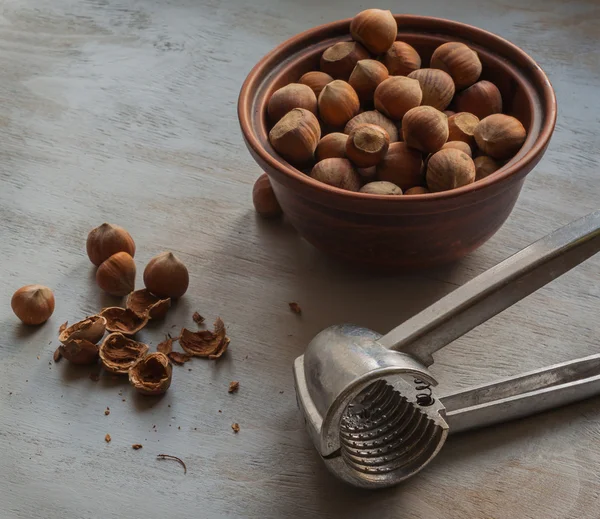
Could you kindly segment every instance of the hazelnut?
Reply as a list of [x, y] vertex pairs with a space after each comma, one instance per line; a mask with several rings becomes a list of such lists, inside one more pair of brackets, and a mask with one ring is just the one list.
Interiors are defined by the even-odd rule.
[[392, 45], [396, 38], [398, 30], [397, 23], [390, 10], [368, 9], [357, 14], [352, 20], [350, 26], [350, 32], [353, 39], [363, 44], [368, 50], [374, 54], [381, 54], [387, 51]]
[[502, 112], [502, 97], [498, 88], [492, 83], [488, 81], [482, 80], [467, 88], [456, 97], [455, 102], [456, 109], [460, 112], [469, 112], [481, 119], [493, 114]]
[[320, 64], [321, 71], [329, 75], [335, 79], [341, 79], [347, 81], [351, 74], [356, 64], [360, 60], [367, 59], [370, 57], [368, 52], [360, 43], [354, 42], [339, 42], [325, 50], [321, 57]]
[[314, 152], [321, 135], [321, 131], [319, 122], [314, 114], [306, 109], [299, 108], [292, 110], [281, 119], [271, 130], [269, 134], [269, 140], [274, 149], [284, 158], [295, 164], [301, 165], [312, 161]]
[[401, 142], [391, 143], [386, 154], [383, 159], [377, 166], [377, 176], [380, 181], [388, 181], [398, 186], [404, 191], [409, 188], [424, 183], [424, 176], [422, 170], [423, 163], [421, 153], [417, 150], [409, 147], [406, 143]]
[[457, 91], [474, 84], [478, 79], [482, 70], [482, 65], [476, 52], [463, 43], [457, 42], [448, 42], [438, 47], [432, 55], [430, 64], [431, 68], [440, 69], [448, 73], [453, 78]]
[[428, 153], [433, 153], [441, 149], [448, 139], [448, 124], [446, 116], [438, 110], [430, 106], [419, 106], [408, 111], [402, 119], [402, 130], [404, 142], [409, 146]]
[[474, 115], [466, 112], [460, 112], [453, 115], [448, 118], [448, 125], [449, 135], [448, 139], [451, 141], [462, 141], [472, 146], [475, 144], [474, 133], [476, 127], [479, 123], [479, 119]]
[[47, 321], [53, 313], [55, 306], [55, 299], [52, 290], [42, 285], [30, 285], [19, 288], [13, 295], [11, 301], [11, 306], [14, 313], [24, 324], [31, 325], [38, 325]]
[[275, 91], [271, 96], [269, 100], [267, 109], [270, 120], [274, 123], [278, 122], [282, 117], [295, 108], [303, 108], [317, 115], [317, 99], [315, 94], [309, 86], [297, 83], [291, 83]]
[[383, 63], [387, 68], [390, 75], [397, 76], [406, 76], [421, 67], [421, 58], [417, 51], [410, 45], [404, 42], [399, 41], [395, 41], [383, 57]]
[[125, 252], [134, 258], [136, 249], [135, 244], [130, 234], [123, 228], [116, 225], [105, 223], [100, 226], [92, 230], [88, 235], [86, 245], [87, 253], [89, 258], [94, 265], [99, 266], [107, 259], [111, 256], [119, 252]]
[[395, 120], [401, 120], [406, 112], [411, 109], [420, 105], [422, 98], [422, 91], [419, 83], [417, 80], [402, 76], [393, 76], [383, 81], [377, 88], [374, 95], [375, 107], [385, 115]]
[[357, 166], [361, 168], [366, 168], [377, 165], [384, 158], [389, 146], [389, 136], [385, 130], [378, 126], [369, 124], [359, 126], [352, 131], [347, 138], [346, 151], [347, 157]]
[[317, 98], [325, 85], [333, 81], [335, 79], [325, 72], [317, 71], [311, 71], [306, 73], [299, 79], [299, 83], [304, 84], [308, 86], [312, 89], [315, 94]]
[[446, 149], [437, 152], [431, 156], [428, 162], [426, 177], [428, 187], [432, 192], [436, 192], [448, 190], [460, 187], [474, 182], [475, 178], [475, 166], [472, 159], [468, 155], [461, 151], [456, 149]]
[[496, 159], [508, 159], [518, 152], [526, 138], [526, 130], [519, 120], [514, 117], [502, 114], [493, 114], [483, 119], [475, 128], [474, 135], [477, 146], [486, 154]]
[[129, 382], [138, 392], [144, 395], [160, 395], [165, 393], [171, 385], [172, 375], [172, 366], [167, 356], [160, 352], [153, 352], [138, 360], [129, 370]]
[[143, 276], [145, 286], [152, 293], [161, 297], [179, 298], [184, 295], [187, 290], [189, 282], [189, 275], [186, 266], [171, 252], [163, 252], [150, 260], [145, 269]]
[[454, 97], [455, 89], [454, 83], [449, 74], [441, 70], [429, 68], [416, 70], [410, 73], [408, 77], [418, 80], [422, 90], [422, 100], [421, 104], [431, 106], [439, 110], [444, 110], [450, 103]]
[[252, 194], [254, 207], [257, 213], [264, 218], [274, 218], [279, 216], [282, 214], [282, 210], [276, 197], [269, 179], [267, 175], [263, 173], [257, 180], [254, 185]]
[[444, 110], [443, 112], [447, 117], [451, 117], [451, 116], [456, 114], [456, 112], [451, 110]]
[[126, 308], [130, 310], [143, 319], [146, 315], [151, 319], [159, 320], [165, 317], [171, 305], [171, 298], [160, 298], [154, 295], [147, 289], [140, 289], [129, 294], [126, 301]]
[[129, 308], [113, 307], [103, 308], [100, 314], [106, 321], [106, 330], [109, 332], [118, 332], [127, 335], [134, 335], [146, 326], [149, 320], [149, 316], [148, 313], [139, 315]]
[[131, 255], [125, 252], [118, 252], [110, 257], [101, 264], [96, 273], [96, 280], [97, 284], [101, 289], [114, 296], [123, 296], [128, 294], [134, 290], [135, 283], [136, 269], [135, 263]]
[[362, 168], [358, 168], [360, 167], [355, 168], [357, 172], [360, 176], [361, 178], [364, 182], [368, 182], [375, 178], [377, 174], [377, 170], [376, 166], [370, 166], [372, 167]]
[[313, 178], [328, 185], [351, 191], [358, 191], [362, 185], [361, 178], [349, 160], [340, 158], [328, 158], [317, 163], [313, 168], [310, 175]]
[[389, 76], [387, 68], [381, 62], [371, 59], [367, 59], [358, 61], [352, 72], [348, 81], [350, 85], [354, 88], [361, 102], [368, 102], [372, 101], [376, 87]]
[[369, 111], [366, 111], [359, 114], [352, 118], [346, 125], [343, 133], [348, 134], [359, 125], [364, 124], [373, 124], [382, 127], [388, 134], [390, 138], [390, 142], [396, 142], [399, 138], [397, 126], [393, 121], [376, 110]]
[[105, 318], [99, 315], [94, 315], [78, 322], [63, 330], [59, 334], [59, 341], [64, 344], [66, 344], [74, 340], [85, 340], [95, 344], [104, 336], [106, 325], [107, 323]]
[[119, 374], [127, 374], [130, 368], [146, 355], [149, 349], [147, 345], [129, 338], [120, 333], [112, 333], [106, 337], [100, 346], [99, 351], [100, 358], [106, 370], [112, 373]]
[[99, 354], [99, 348], [97, 344], [85, 339], [74, 339], [59, 346], [58, 350], [60, 354], [70, 362], [77, 365], [95, 364], [97, 362]]
[[502, 166], [492, 158], [488, 156], [483, 155], [474, 159], [474, 162], [476, 170], [476, 176], [475, 181], [480, 180], [490, 175], [499, 169]]
[[323, 88], [318, 100], [319, 113], [323, 122], [334, 127], [342, 127], [353, 117], [360, 111], [360, 101], [355, 91], [347, 82], [339, 80], [334, 80]]
[[327, 158], [346, 158], [346, 143], [349, 137], [345, 133], [333, 132], [321, 138], [317, 146], [315, 153], [316, 160], [320, 161]]
[[421, 186], [420, 186], [415, 186], [405, 191], [404, 195], [418, 195], [427, 194], [431, 192], [426, 188]]
[[399, 187], [394, 184], [390, 182], [384, 181], [374, 181], [376, 182], [371, 182], [363, 186], [360, 190], [361, 193], [365, 193], [377, 195], [402, 195], [402, 191]]
[[441, 149], [447, 149], [451, 148], [456, 149], [462, 151], [471, 157], [472, 157], [472, 151], [469, 145], [466, 143], [462, 141], [449, 141], [444, 144]]

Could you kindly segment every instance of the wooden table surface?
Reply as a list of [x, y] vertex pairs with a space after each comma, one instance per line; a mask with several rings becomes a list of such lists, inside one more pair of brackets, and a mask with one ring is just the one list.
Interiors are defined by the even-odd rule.
[[[522, 47], [546, 70], [557, 92], [560, 116], [549, 151], [529, 178], [511, 218], [487, 244], [457, 265], [418, 275], [384, 279], [345, 270], [304, 243], [286, 223], [258, 221], [249, 194], [260, 171], [243, 145], [236, 114], [237, 96], [244, 77], [257, 60], [277, 44], [305, 29], [352, 15], [366, 6], [361, 1], [271, 0], [3, 0], [0, 18], [0, 254], [0, 438], [3, 450], [0, 474], [0, 517], [7, 518], [259, 517], [264, 518], [304, 517], [451, 518], [600, 518], [600, 399], [451, 439], [437, 459], [421, 474], [397, 488], [368, 493], [345, 486], [327, 472], [305, 432], [295, 401], [291, 364], [318, 330], [347, 320], [385, 332], [436, 299], [550, 231], [599, 207], [600, 89], [599, 1], [511, 0], [443, 2], [411, 0], [400, 3], [406, 12], [447, 17], [489, 29]], [[95, 383], [87, 370], [51, 362], [60, 323], [77, 320], [115, 302], [94, 286], [94, 271], [85, 254], [86, 234], [105, 220], [125, 226], [137, 240], [138, 287], [145, 262], [162, 250], [172, 250], [190, 267], [191, 288], [164, 321], [139, 334], [154, 347], [166, 332], [194, 324], [190, 317], [195, 309], [208, 318], [223, 317], [231, 338], [230, 352], [218, 363], [198, 359], [175, 370], [169, 394], [157, 401], [136, 397], [126, 383], [105, 374]], [[599, 259], [591, 260], [437, 354], [433, 371], [444, 388], [462, 387], [598, 351]], [[46, 325], [35, 329], [21, 326], [10, 310], [10, 296], [19, 286], [42, 283], [55, 290], [57, 311]], [[177, 463], [155, 460], [160, 452], [181, 457], [187, 464], [187, 476]], [[304, 310], [300, 317], [289, 312], [288, 301], [298, 301]], [[230, 380], [240, 380], [239, 394], [227, 394]], [[398, 11], [400, 4], [386, 0], [376, 5]], [[238, 421], [241, 431], [234, 435], [231, 423]]]

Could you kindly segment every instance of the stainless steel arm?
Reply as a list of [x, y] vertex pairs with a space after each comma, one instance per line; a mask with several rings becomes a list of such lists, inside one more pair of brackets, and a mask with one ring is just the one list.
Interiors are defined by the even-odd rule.
[[409, 354], [428, 366], [433, 363], [432, 354], [485, 321], [522, 299], [600, 251], [600, 211], [596, 211], [555, 231], [465, 284], [383, 336], [378, 342], [387, 348]]

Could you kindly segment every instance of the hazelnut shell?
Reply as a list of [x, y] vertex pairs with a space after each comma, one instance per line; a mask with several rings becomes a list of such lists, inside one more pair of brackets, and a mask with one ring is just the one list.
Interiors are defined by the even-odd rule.
[[108, 223], [104, 223], [98, 227], [93, 229], [88, 235], [86, 244], [86, 248], [89, 259], [94, 265], [99, 266], [110, 257], [119, 252], [125, 252], [134, 258], [136, 249], [135, 243], [130, 234], [123, 228], [117, 225], [113, 225]]
[[124, 296], [133, 291], [135, 286], [136, 266], [132, 256], [126, 252], [118, 252], [107, 259], [101, 264], [96, 273], [96, 280], [97, 284], [101, 289], [110, 294], [116, 296]]
[[111, 373], [120, 374], [127, 374], [130, 368], [148, 353], [149, 347], [145, 344], [131, 339], [120, 333], [112, 333], [105, 338], [99, 349], [99, 355], [105, 369]]
[[310, 176], [315, 179], [328, 185], [342, 189], [357, 192], [363, 184], [360, 176], [354, 168], [351, 162], [347, 159], [335, 158], [330, 158], [318, 162], [312, 169]]
[[140, 289], [129, 294], [126, 301], [126, 308], [130, 310], [143, 319], [144, 319], [146, 315], [151, 319], [157, 320], [162, 319], [165, 317], [171, 305], [171, 298], [160, 298], [151, 293], [148, 289]]
[[163, 252], [150, 260], [145, 269], [143, 277], [145, 286], [152, 293], [163, 298], [178, 298], [184, 295], [187, 290], [189, 283], [189, 274], [185, 265], [171, 252]]
[[72, 325], [60, 332], [59, 337], [59, 341], [64, 344], [74, 340], [85, 340], [95, 344], [104, 336], [107, 322], [103, 316], [99, 315], [93, 315]]
[[59, 347], [60, 354], [71, 363], [78, 365], [96, 364], [99, 354], [99, 349], [98, 345], [85, 339], [74, 339], [60, 346]]
[[357, 14], [352, 20], [350, 26], [350, 32], [353, 39], [363, 44], [368, 50], [374, 54], [381, 54], [387, 51], [396, 39], [398, 29], [396, 20], [389, 10], [371, 9], [367, 9]]
[[214, 324], [214, 331], [202, 330], [193, 332], [185, 328], [181, 330], [179, 342], [185, 352], [193, 356], [212, 359], [220, 357], [226, 350], [229, 343], [229, 339], [226, 334], [226, 329], [222, 320], [218, 317]]
[[146, 326], [149, 320], [148, 314], [140, 316], [130, 309], [129, 308], [113, 307], [103, 308], [100, 314], [106, 321], [106, 330], [109, 332], [118, 332], [127, 335], [134, 335]]
[[11, 306], [14, 313], [24, 324], [31, 325], [38, 325], [47, 321], [53, 313], [55, 306], [55, 299], [52, 290], [47, 287], [40, 285], [28, 285], [18, 289], [13, 295], [11, 301]]
[[269, 133], [269, 140], [274, 149], [285, 159], [295, 165], [302, 165], [311, 162], [314, 156], [314, 152], [321, 135], [321, 130], [319, 122], [313, 113], [305, 109], [298, 108], [292, 110], [288, 113], [273, 127]]
[[307, 85], [296, 83], [292, 83], [282, 87], [274, 92], [271, 96], [269, 100], [267, 109], [270, 120], [274, 123], [278, 122], [282, 117], [295, 108], [303, 108], [311, 112], [316, 115], [317, 111], [317, 97], [311, 88]]
[[169, 389], [172, 379], [172, 366], [167, 356], [160, 352], [153, 352], [138, 360], [129, 370], [129, 382], [140, 394], [154, 396], [163, 394]]

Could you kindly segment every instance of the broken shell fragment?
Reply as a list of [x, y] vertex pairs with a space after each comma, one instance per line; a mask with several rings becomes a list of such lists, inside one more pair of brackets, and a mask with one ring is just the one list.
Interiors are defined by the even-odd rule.
[[61, 343], [66, 344], [73, 340], [85, 340], [94, 344], [98, 343], [103, 336], [104, 335], [107, 322], [105, 318], [100, 315], [93, 315], [72, 325], [71, 326], [60, 331], [59, 338]]
[[79, 365], [93, 364], [97, 362], [99, 353], [99, 349], [96, 344], [85, 339], [74, 339], [59, 347], [60, 354], [71, 363]]
[[171, 305], [171, 298], [160, 298], [151, 293], [148, 289], [142, 289], [130, 293], [127, 298], [126, 307], [142, 318], [147, 314], [150, 319], [161, 319], [165, 317], [167, 312]]
[[203, 357], [207, 357], [211, 359], [219, 358], [226, 350], [230, 341], [226, 334], [225, 326], [221, 318], [217, 318], [214, 324], [214, 331], [204, 330], [193, 332], [185, 328], [182, 329], [179, 341], [183, 349], [192, 356]]
[[149, 349], [147, 345], [127, 337], [121, 333], [112, 333], [105, 338], [99, 349], [100, 358], [104, 366], [109, 372], [117, 374], [127, 374], [130, 368], [146, 355]]
[[119, 332], [128, 335], [133, 335], [145, 327], [149, 319], [148, 315], [140, 316], [130, 309], [127, 309], [119, 307], [109, 307], [102, 310], [103, 311], [99, 314], [106, 319], [106, 330], [110, 332]]
[[153, 352], [142, 358], [129, 369], [129, 383], [140, 393], [146, 395], [159, 395], [165, 393], [171, 385], [172, 375], [172, 366], [167, 356], [159, 352]]

